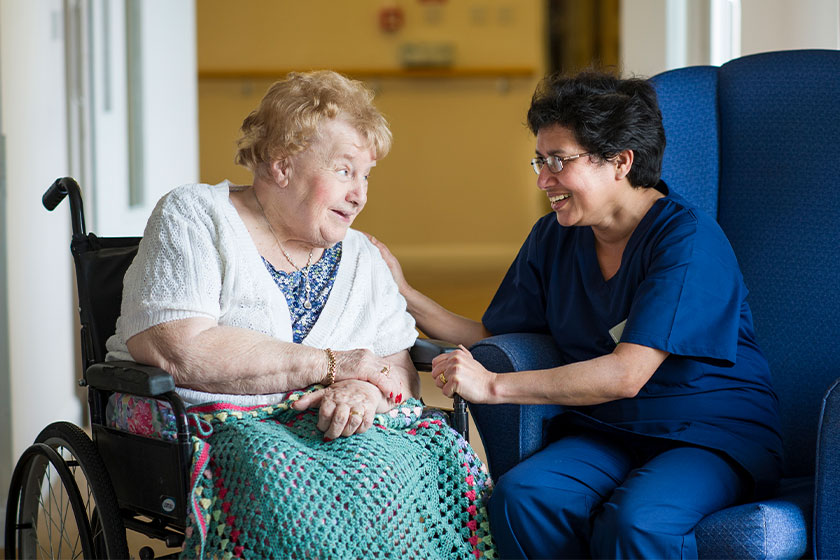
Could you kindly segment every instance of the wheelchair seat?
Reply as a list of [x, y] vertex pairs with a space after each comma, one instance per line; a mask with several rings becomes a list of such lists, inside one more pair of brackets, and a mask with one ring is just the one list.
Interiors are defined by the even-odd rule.
[[[181, 547], [186, 533], [190, 484], [191, 446], [187, 413], [171, 376], [165, 370], [132, 362], [105, 361], [107, 339], [114, 333], [122, 298], [123, 276], [137, 253], [140, 237], [100, 237], [86, 231], [80, 188], [73, 178], [57, 179], [42, 197], [46, 209], [53, 210], [65, 197], [69, 198], [73, 230], [71, 249], [75, 262], [81, 329], [80, 336], [83, 376], [79, 384], [86, 387], [91, 437], [73, 423], [57, 422], [46, 427], [19, 459], [13, 474], [7, 505], [5, 534], [6, 558], [39, 557], [129, 558], [126, 529], [163, 541], [168, 548]], [[111, 427], [107, 414], [108, 400], [116, 393], [163, 401], [175, 417], [175, 437], [170, 439], [149, 437]], [[410, 352], [414, 364], [420, 371], [428, 371], [433, 357], [453, 347], [437, 341], [419, 340]], [[466, 438], [466, 405], [458, 399], [448, 421]], [[154, 551], [146, 546], [138, 553], [141, 558], [153, 558]]]

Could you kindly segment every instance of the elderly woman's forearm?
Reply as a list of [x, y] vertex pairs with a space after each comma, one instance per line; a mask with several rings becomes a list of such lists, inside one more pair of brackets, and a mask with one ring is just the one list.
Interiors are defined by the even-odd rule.
[[328, 370], [328, 361], [325, 351], [281, 341], [251, 330], [224, 326], [206, 326], [203, 319], [188, 319], [159, 325], [137, 334], [127, 341], [128, 350], [136, 361], [161, 367], [172, 375], [177, 385], [205, 391], [244, 394], [261, 394], [286, 391], [320, 382], [325, 378]]

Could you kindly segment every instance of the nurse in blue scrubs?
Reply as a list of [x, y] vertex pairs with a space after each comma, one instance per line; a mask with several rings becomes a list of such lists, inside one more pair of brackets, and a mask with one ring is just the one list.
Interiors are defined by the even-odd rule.
[[552, 369], [499, 374], [486, 371], [464, 348], [436, 359], [432, 374], [446, 396], [457, 393], [474, 403], [562, 404], [567, 408], [549, 425], [550, 443], [501, 477], [490, 500], [491, 528], [503, 558], [697, 558], [694, 526], [706, 515], [769, 490], [781, 473], [781, 446], [777, 398], [772, 388], [768, 365], [756, 341], [746, 288], [733, 250], [717, 223], [659, 180], [665, 137], [654, 89], [647, 81], [586, 72], [574, 77], [548, 76], [536, 90], [528, 114], [528, 125], [536, 137], [536, 154], [531, 163], [552, 210], [535, 224], [480, 323], [455, 315], [411, 287], [386, 247], [379, 245], [420, 328], [431, 337], [459, 342], [466, 347], [491, 334], [522, 332], [551, 333], [565, 361]]

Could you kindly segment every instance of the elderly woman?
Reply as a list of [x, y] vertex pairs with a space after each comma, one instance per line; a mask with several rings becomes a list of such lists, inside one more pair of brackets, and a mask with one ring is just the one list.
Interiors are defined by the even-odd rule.
[[149, 220], [137, 256], [126, 275], [122, 308], [115, 335], [108, 341], [109, 359], [131, 359], [170, 371], [194, 421], [196, 437], [192, 506], [184, 556], [321, 557], [386, 557], [453, 558], [493, 556], [484, 509], [489, 479], [466, 443], [436, 417], [425, 417], [419, 400], [419, 379], [406, 350], [416, 341], [416, 327], [379, 251], [360, 233], [349, 228], [366, 203], [370, 171], [389, 150], [392, 136], [368, 89], [331, 71], [291, 75], [274, 84], [243, 124], [236, 161], [253, 172], [252, 186], [190, 184], [173, 190], [160, 201]]
[[773, 486], [779, 476], [781, 449], [777, 403], [766, 360], [756, 342], [746, 288], [731, 246], [715, 221], [667, 187], [659, 178], [665, 138], [655, 93], [649, 82], [588, 72], [574, 77], [549, 76], [534, 93], [527, 124], [536, 136], [536, 156], [531, 163], [552, 210], [535, 224], [480, 323], [455, 316], [411, 288], [387, 248], [380, 246], [419, 326], [427, 334], [469, 345], [493, 333], [550, 332], [566, 361], [551, 369], [500, 374], [488, 372], [464, 349], [436, 359], [432, 373], [446, 396], [455, 392], [476, 403], [557, 403], [567, 407], [548, 427], [552, 442], [501, 477], [490, 501], [491, 528], [503, 558], [697, 558], [694, 526], [705, 516]]

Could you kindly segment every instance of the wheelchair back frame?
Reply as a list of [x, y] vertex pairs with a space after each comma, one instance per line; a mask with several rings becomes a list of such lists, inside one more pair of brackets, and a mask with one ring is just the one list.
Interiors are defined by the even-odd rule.
[[[43, 197], [44, 206], [52, 211], [66, 195], [69, 199], [73, 232], [71, 248], [75, 264], [79, 304], [83, 374], [80, 384], [87, 387], [90, 413], [92, 438], [110, 476], [126, 527], [165, 541], [168, 546], [179, 546], [183, 540], [183, 531], [186, 526], [191, 456], [188, 423], [184, 404], [175, 391], [171, 377], [161, 370], [129, 362], [105, 362], [107, 338], [113, 334], [121, 303], [123, 278], [137, 251], [140, 237], [102, 238], [86, 231], [79, 185], [71, 177], [56, 180]], [[177, 441], [169, 442], [124, 432], [108, 426], [105, 414], [108, 399], [114, 391], [158, 399], [169, 403], [175, 413], [177, 428]]]

